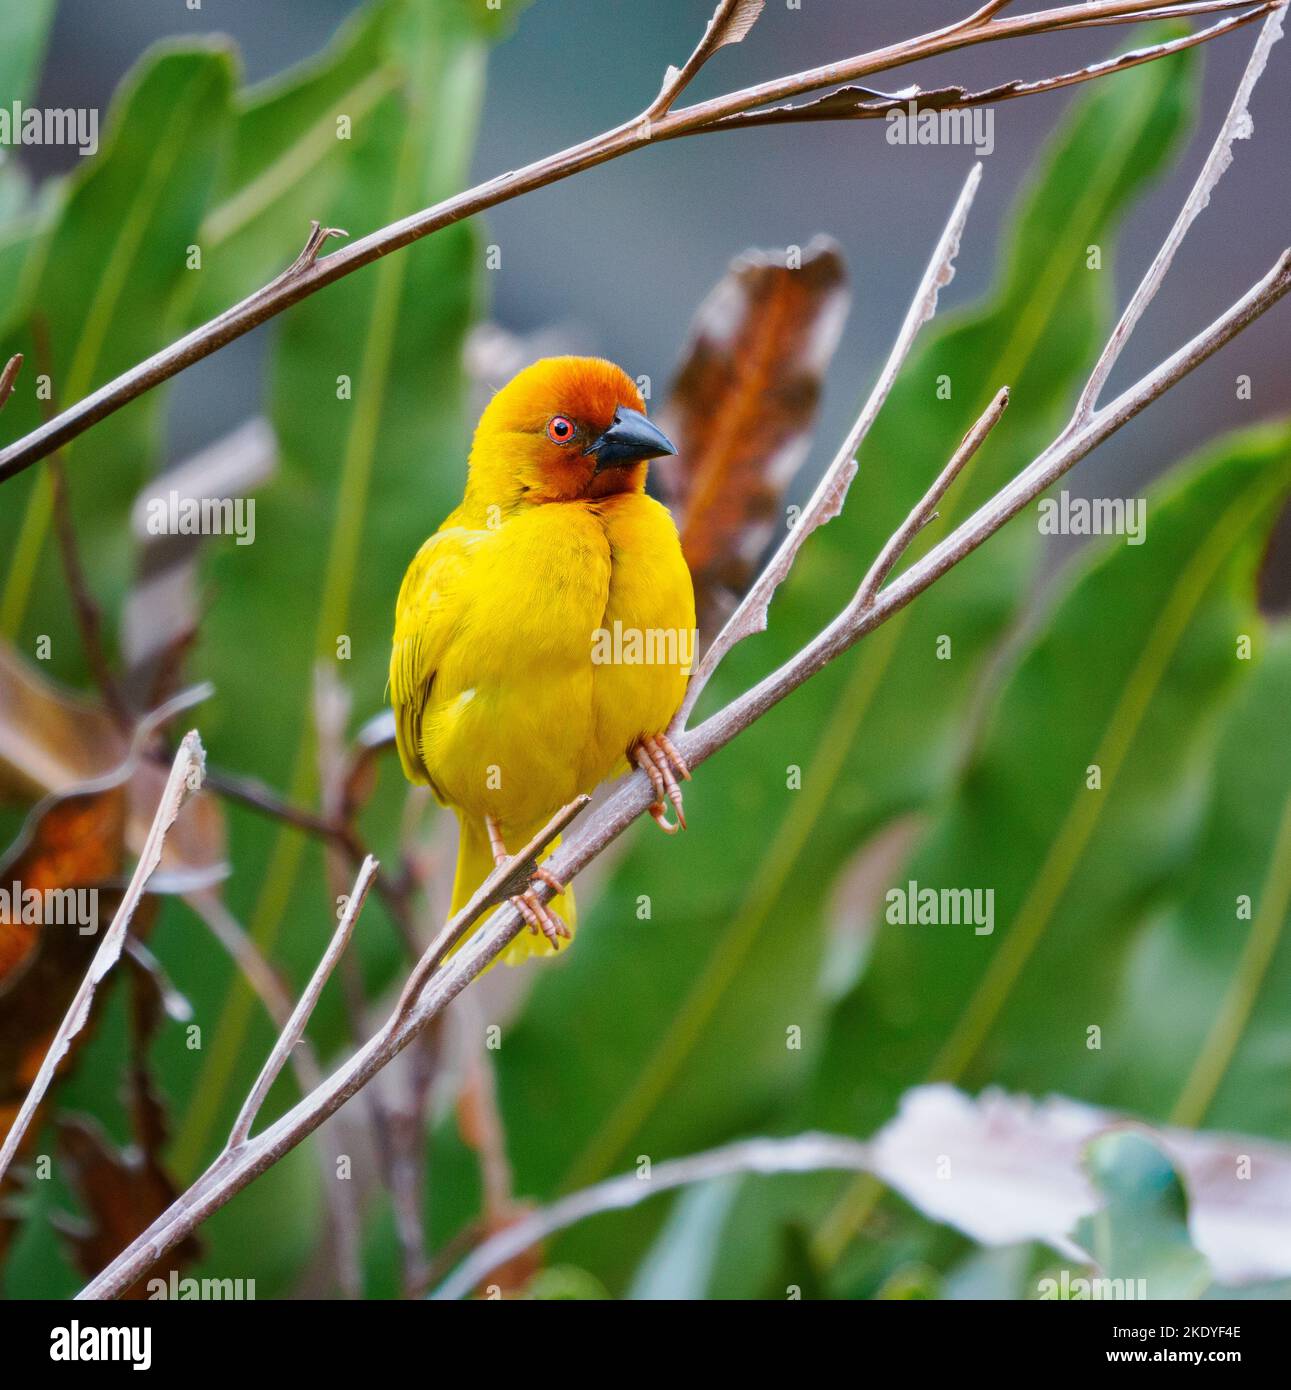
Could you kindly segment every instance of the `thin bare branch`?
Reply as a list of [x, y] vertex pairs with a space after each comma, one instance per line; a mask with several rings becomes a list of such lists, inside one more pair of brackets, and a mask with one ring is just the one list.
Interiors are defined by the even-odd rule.
[[[186, 895], [185, 900], [231, 958], [261, 1002], [271, 1022], [281, 1032], [288, 1027], [294, 1005], [286, 988], [251, 936], [233, 916], [216, 893], [207, 891]], [[323, 1192], [329, 1211], [336, 1256], [338, 1285], [345, 1297], [354, 1298], [361, 1296], [360, 1243], [361, 1220], [356, 1204], [350, 1200], [352, 1184], [335, 1182], [335, 1164], [344, 1148], [340, 1136], [329, 1137], [331, 1126], [324, 1126], [319, 1133], [322, 1141], [319, 1159], [323, 1182]], [[289, 1059], [302, 1094], [309, 1094], [322, 1083], [323, 1074], [316, 1055], [307, 1037], [301, 1036]]]
[[1080, 397], [1070, 427], [1087, 422], [1124, 347], [1163, 282], [1177, 252], [1194, 220], [1209, 203], [1214, 189], [1234, 159], [1233, 145], [1236, 140], [1250, 138], [1254, 126], [1248, 109], [1252, 93], [1265, 68], [1273, 46], [1282, 37], [1284, 10], [1276, 7], [1266, 19], [1223, 124], [1198, 177], [1173, 226], [1122, 315], [1099, 358]]
[[636, 1206], [647, 1199], [678, 1188], [733, 1175], [770, 1175], [824, 1171], [873, 1172], [873, 1157], [869, 1145], [848, 1137], [806, 1132], [797, 1136], [746, 1140], [690, 1156], [654, 1164], [649, 1179], [644, 1182], [636, 1172], [616, 1176], [561, 1199], [502, 1230], [478, 1246], [429, 1297], [438, 1300], [455, 1300], [466, 1296], [499, 1267], [557, 1233], [591, 1217]]
[[857, 453], [888, 397], [923, 325], [935, 315], [940, 291], [953, 280], [955, 259], [959, 252], [963, 231], [983, 172], [981, 163], [972, 167], [921, 280], [901, 328], [876, 383], [855, 422], [802, 511], [767, 565], [741, 600], [705, 654], [689, 682], [686, 697], [674, 721], [673, 729], [682, 729], [711, 676], [731, 649], [745, 638], [766, 629], [770, 604], [777, 588], [790, 571], [807, 536], [839, 514], [858, 468]]
[[129, 925], [148, 882], [160, 862], [166, 835], [177, 818], [187, 793], [200, 787], [205, 752], [196, 731], [190, 731], [181, 742], [134, 872], [112, 922], [99, 945], [86, 974], [46, 1052], [44, 1059], [0, 1150], [0, 1179], [6, 1172], [71, 1043], [87, 1022], [97, 988], [119, 960]]
[[916, 86], [888, 96], [857, 85], [844, 87], [804, 104], [782, 106], [727, 118], [707, 128], [714, 131], [742, 129], [754, 126], [848, 119], [883, 119], [893, 112], [913, 113], [947, 111], [993, 104], [1056, 90], [1094, 80], [1201, 45], [1267, 15], [1280, 15], [1283, 0], [1267, 0], [1259, 6], [1200, 31], [1126, 52], [1066, 73], [1028, 81], [1014, 80], [975, 92], [956, 85], [924, 90]]
[[484, 911], [526, 890], [546, 848], [554, 838], [562, 833], [591, 801], [590, 796], [582, 795], [566, 805], [521, 849], [486, 878], [465, 906], [449, 920], [429, 945], [407, 982], [395, 1011], [395, 1017], [403, 1016], [412, 1007], [425, 983], [448, 953]]
[[[1100, 25], [1153, 21], [1161, 11], [1178, 8], [1158, 0], [1091, 0], [1087, 3], [1070, 5], [970, 27], [955, 25], [843, 61], [809, 69], [677, 110], [653, 124], [649, 133], [653, 139], [679, 138], [715, 127], [725, 118], [882, 72], [982, 43]], [[1248, 8], [1258, 0], [1195, 0], [1194, 16]], [[1287, 0], [1270, 0], [1283, 7]]]
[[[1010, 18], [997, 17], [989, 5], [956, 24], [837, 62], [829, 63], [651, 117], [649, 107], [641, 116], [515, 171], [508, 172], [442, 202], [372, 232], [329, 256], [318, 257], [317, 233], [312, 232], [302, 256], [273, 281], [213, 319], [63, 410], [57, 417], [0, 451], [0, 482], [11, 478], [111, 413], [327, 285], [446, 226], [650, 144], [713, 130], [725, 119], [976, 44], [1104, 23], [1145, 21], [1164, 11], [1178, 9], [1159, 0], [1093, 0]], [[1244, 7], [1247, 0], [1198, 0], [1196, 13], [1217, 13]]]
[[12, 356], [0, 373], [0, 411], [4, 408], [12, 392], [24, 360], [23, 355], [19, 353]]
[[1001, 389], [979, 419], [970, 430], [955, 453], [916, 506], [884, 546], [858, 590], [854, 601], [857, 609], [862, 611], [872, 606], [883, 584], [915, 538], [937, 515], [936, 508], [955, 479], [976, 453], [1002, 416], [1009, 402], [1009, 390], [1007, 386]]
[[645, 113], [645, 119], [652, 119], [667, 112], [678, 97], [712, 55], [721, 47], [743, 41], [765, 8], [765, 0], [719, 0], [717, 7], [694, 51], [681, 69], [669, 67], [658, 96]]
[[962, 28], [972, 28], [985, 24], [1010, 4], [1013, 0], [989, 0], [981, 8], [962, 22]]
[[300, 1040], [326, 983], [347, 945], [376, 872], [377, 862], [369, 856], [362, 865], [337, 927], [312, 977], [270, 1053], [233, 1126], [226, 1148], [235, 1151], [248, 1141], [252, 1125], [270, 1090], [295, 1046]]
[[[61, 451], [55, 451], [49, 459], [55, 533], [72, 606], [87, 664], [103, 697], [106, 707], [121, 731], [127, 731], [132, 721], [131, 713], [108, 659], [103, 639], [103, 620], [102, 611], [93, 593], [81, 559], [75, 528], [65, 461]], [[35, 315], [32, 326], [37, 372], [53, 381], [53, 353], [45, 316]], [[41, 404], [44, 418], [48, 420], [57, 414], [57, 399], [52, 396]]]
[[[890, 584], [863, 614], [855, 601], [791, 660], [680, 741], [681, 752], [692, 768], [712, 743], [722, 747], [741, 729], [907, 604], [975, 550], [1094, 449], [1291, 291], [1291, 253], [1288, 249], [1264, 278], [1206, 329], [1074, 432], [1067, 432], [952, 533]], [[568, 868], [561, 855], [553, 861], [552, 870], [559, 875]]]
[[[1222, 5], [1211, 5], [1202, 0], [1185, 0], [1181, 3], [1172, 4], [1159, 0], [1150, 12], [1143, 13], [1078, 15], [1069, 17], [1061, 27], [1066, 30], [1117, 26], [1135, 23], [1158, 22], [1163, 20], [1197, 18], [1203, 15], [1242, 8], [1255, 4], [1258, 0], [1226, 0]], [[1270, 0], [1274, 4], [1281, 4], [1284, 0]]]

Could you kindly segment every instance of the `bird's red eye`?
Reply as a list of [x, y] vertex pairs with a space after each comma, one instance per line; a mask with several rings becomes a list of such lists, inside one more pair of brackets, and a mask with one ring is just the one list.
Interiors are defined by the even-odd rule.
[[559, 444], [567, 443], [574, 437], [575, 429], [573, 422], [563, 415], [556, 415], [547, 423], [547, 435], [552, 442]]

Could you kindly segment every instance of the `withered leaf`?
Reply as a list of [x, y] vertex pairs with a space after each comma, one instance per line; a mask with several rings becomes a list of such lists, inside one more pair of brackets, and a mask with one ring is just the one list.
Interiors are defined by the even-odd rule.
[[[58, 924], [26, 920], [23, 906], [27, 893], [58, 889], [98, 889], [98, 923], [110, 921], [120, 899], [117, 884], [122, 869], [127, 799], [124, 786], [54, 798], [30, 820], [17, 844], [0, 862], [0, 1134], [9, 1130], [98, 945], [99, 932], [82, 933], [77, 922]], [[0, 1220], [0, 1257], [6, 1249], [11, 1232], [10, 1220]], [[9, 1169], [0, 1195], [16, 1182], [15, 1168]], [[39, 1130], [39, 1119], [28, 1132], [29, 1141]], [[148, 920], [135, 915], [137, 929]]]
[[739, 257], [697, 310], [681, 366], [659, 420], [679, 450], [657, 472], [680, 527], [684, 552], [694, 578], [701, 635], [710, 637], [755, 575], [758, 560], [781, 520], [784, 495], [807, 454], [825, 372], [838, 343], [849, 303], [845, 266], [839, 248], [826, 238], [814, 239], [793, 269], [786, 251], [750, 251]]
[[[123, 768], [128, 774], [126, 846], [137, 854], [146, 838], [168, 770], [143, 755], [129, 769], [130, 745], [107, 711], [99, 702], [62, 688], [24, 660], [11, 645], [0, 640], [0, 803], [31, 804], [46, 796], [58, 796], [109, 778]], [[198, 795], [187, 800], [163, 850], [162, 869], [209, 880], [219, 877], [225, 862], [224, 818], [219, 803], [212, 797]]]
[[[60, 1229], [71, 1248], [78, 1267], [87, 1278], [99, 1272], [176, 1199], [176, 1189], [159, 1165], [141, 1150], [121, 1151], [86, 1117], [70, 1117], [59, 1122], [59, 1147], [67, 1175], [82, 1204], [86, 1219], [77, 1223], [60, 1222]], [[121, 1297], [137, 1299], [147, 1298], [147, 1282], [194, 1260], [201, 1248], [191, 1235], [144, 1273]]]

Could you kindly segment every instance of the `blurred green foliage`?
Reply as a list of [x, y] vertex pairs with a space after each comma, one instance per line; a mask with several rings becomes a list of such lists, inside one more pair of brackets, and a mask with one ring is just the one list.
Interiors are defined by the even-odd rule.
[[[1148, 1117], [1291, 1139], [1291, 1103], [1280, 1070], [1291, 1044], [1286, 926], [1291, 906], [1291, 640], [1256, 611], [1254, 574], [1291, 483], [1291, 429], [1275, 424], [1212, 445], [1150, 496], [1146, 544], [1094, 543], [1037, 604], [1041, 542], [1022, 518], [703, 768], [687, 796], [692, 829], [674, 841], [642, 829], [582, 902], [578, 945], [554, 968], [534, 968], [495, 1065], [516, 1194], [542, 1201], [630, 1167], [640, 1155], [671, 1158], [748, 1132], [815, 1126], [866, 1136], [889, 1117], [904, 1090], [929, 1078], [1070, 1094]], [[312, 217], [360, 235], [465, 185], [497, 16], [468, 0], [376, 0], [312, 62], [256, 88], [239, 88], [235, 56], [216, 44], [166, 44], [148, 53], [117, 94], [97, 157], [40, 191], [0, 165], [0, 360], [20, 350], [29, 362], [1, 421], [6, 441], [39, 424], [38, 372], [67, 404], [268, 279], [296, 255]], [[393, 601], [407, 559], [460, 496], [468, 431], [462, 340], [484, 311], [478, 229], [463, 223], [418, 243], [300, 303], [274, 327], [269, 410], [280, 451], [276, 476], [259, 491], [255, 545], [207, 544], [202, 625], [189, 670], [217, 686], [198, 718], [211, 761], [315, 804], [314, 665], [333, 663], [352, 696], [354, 724], [381, 710]], [[710, 709], [785, 659], [843, 603], [871, 557], [1002, 383], [1013, 405], [915, 554], [1009, 479], [1060, 426], [1112, 318], [1118, 226], [1179, 146], [1196, 103], [1196, 57], [1183, 54], [1092, 86], [1072, 108], [1019, 202], [987, 299], [931, 326], [868, 441], [845, 514], [814, 538], [772, 608], [770, 631], [739, 649], [704, 700]], [[965, 1273], [966, 1243], [854, 1177], [758, 1178], [597, 1218], [557, 1239], [529, 1296], [575, 1298], [657, 1292], [675, 1273], [692, 1293], [926, 1297], [990, 1283], [1006, 1265], [996, 1255]], [[170, 1023], [153, 1049], [160, 1086], [170, 1099], [177, 1176], [188, 1179], [216, 1150], [273, 1036], [226, 958], [182, 903], [167, 901], [153, 944], [204, 1030], [199, 1051]], [[159, 390], [102, 423], [66, 451], [77, 531], [114, 635], [137, 562], [128, 513], [142, 482], [168, 463]], [[230, 808], [229, 908], [292, 981], [303, 982], [329, 932], [334, 910], [317, 845], [245, 810]], [[291, 1291], [316, 1255], [319, 1174], [302, 1149], [206, 1224], [204, 1272], [256, 1277], [261, 1297]], [[47, 473], [36, 468], [5, 486], [0, 514], [0, 630], [27, 655], [50, 633], [57, 676], [89, 684], [50, 539]], [[995, 931], [885, 924], [868, 903], [862, 937], [840, 931], [839, 885], [874, 839], [913, 815], [920, 834], [890, 882], [994, 889]], [[1103, 1268], [1129, 1272], [1186, 1236], [1174, 1187], [1145, 1208], [1155, 1149], [1127, 1138], [1094, 1152], [1114, 1223], [1087, 1246]], [[428, 1139], [432, 1243], [457, 1235], [480, 1213], [478, 1165], [448, 1112]], [[110, 1011], [61, 1096], [120, 1134], [121, 1019]], [[69, 1294], [77, 1282], [47, 1221], [31, 1220], [5, 1274], [8, 1289]], [[32, 90], [49, 6], [32, 5], [0, 58], [0, 97]], [[370, 991], [394, 980], [401, 957], [375, 898], [356, 941]], [[384, 765], [363, 828], [392, 862], [405, 788], [392, 761]], [[375, 1201], [363, 1242], [370, 1294], [394, 1292], [395, 1222]], [[342, 1049], [341, 1012], [329, 995], [312, 1031], [325, 1056]], [[31, 1199], [40, 1218], [67, 1195], [49, 1188]], [[989, 254], [970, 226], [962, 257]]]

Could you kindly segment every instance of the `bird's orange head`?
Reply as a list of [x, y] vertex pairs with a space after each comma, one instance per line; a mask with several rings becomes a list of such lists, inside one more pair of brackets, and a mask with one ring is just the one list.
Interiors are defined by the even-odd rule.
[[676, 452], [668, 438], [644, 416], [645, 403], [634, 381], [620, 368], [604, 359], [567, 356], [543, 359], [524, 369], [495, 394], [480, 418], [471, 452], [469, 494], [478, 504], [519, 505], [600, 497], [644, 488], [647, 459]]

